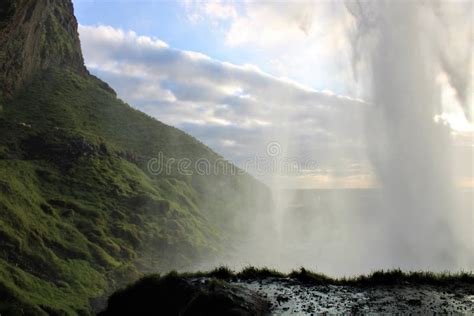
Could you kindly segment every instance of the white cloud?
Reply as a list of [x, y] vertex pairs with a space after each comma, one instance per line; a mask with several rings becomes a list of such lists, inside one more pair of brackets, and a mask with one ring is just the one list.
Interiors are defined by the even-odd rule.
[[347, 11], [342, 1], [302, 1], [288, 2], [274, 1], [258, 2], [254, 1], [234, 2], [225, 2], [229, 6], [233, 6], [235, 14], [229, 16], [216, 22], [213, 14], [207, 14], [205, 8], [207, 3], [198, 1], [187, 7], [189, 15], [199, 14], [201, 22], [211, 21], [213, 25], [217, 23], [224, 34], [224, 42], [231, 48], [238, 48], [249, 49], [257, 54], [261, 53], [261, 59], [266, 59], [265, 66], [278, 76], [286, 76], [316, 87], [324, 88], [331, 87], [341, 93], [349, 93], [354, 95], [357, 91], [352, 77], [351, 60], [352, 49], [347, 34], [353, 26], [353, 17]]
[[205, 13], [214, 17], [218, 19], [226, 19], [233, 18], [237, 16], [237, 12], [235, 8], [232, 4], [228, 4], [220, 1], [210, 1], [204, 3], [204, 9]]
[[91, 71], [110, 83], [124, 99], [140, 109], [166, 123], [183, 128], [199, 138], [219, 152], [237, 163], [248, 156], [258, 154], [266, 140], [277, 139], [289, 152], [303, 144], [305, 155], [317, 156], [328, 163], [330, 155], [341, 154], [340, 150], [327, 150], [335, 147], [353, 146], [361, 142], [363, 114], [368, 105], [359, 100], [326, 92], [320, 92], [286, 78], [277, 78], [252, 65], [241, 66], [215, 60], [201, 53], [172, 49], [161, 41], [105, 26], [88, 26], [80, 25], [79, 29], [86, 63]]
[[[354, 32], [356, 21], [344, 1], [257, 2], [253, 1], [236, 2], [230, 1], [217, 3], [232, 8], [233, 14], [220, 18], [228, 23], [223, 26], [225, 35], [225, 41], [230, 47], [248, 49], [264, 54], [267, 58], [268, 69], [279, 76], [289, 77], [322, 89], [330, 88], [335, 91], [367, 99], [369, 85], [365, 79], [367, 75], [358, 77], [359, 81], [354, 80], [351, 60], [355, 58], [352, 43], [358, 38]], [[439, 54], [442, 72], [448, 75], [449, 82], [443, 83], [443, 89], [455, 91], [454, 102], [444, 103], [442, 111], [437, 114], [438, 119], [442, 117], [454, 130], [461, 131], [472, 130], [474, 126], [471, 122], [474, 112], [472, 82], [474, 71], [472, 64], [473, 50], [472, 23], [470, 5], [461, 1], [455, 5], [445, 2], [428, 2], [422, 16], [424, 20], [439, 19], [450, 23], [428, 23], [432, 27], [425, 33], [432, 45], [431, 49]], [[206, 2], [194, 1], [192, 6], [187, 6], [188, 14], [199, 12], [202, 21], [215, 18], [215, 14], [207, 10]]]
[[222, 20], [233, 18], [237, 17], [237, 11], [235, 7], [232, 3], [228, 3], [224, 1], [215, 0], [211, 1], [201, 1], [185, 0], [183, 2], [184, 6], [188, 12], [188, 18], [191, 22], [195, 23], [204, 19], [205, 18], [211, 18], [217, 21]]
[[241, 15], [234, 16], [226, 37], [227, 43], [232, 46], [250, 43], [261, 46], [265, 46], [286, 44], [304, 39], [311, 33], [313, 17], [315, 9], [315, 3], [302, 1], [297, 3], [285, 2], [247, 2]]
[[[353, 61], [357, 59], [353, 49], [356, 21], [343, 2], [337, 1], [258, 2], [252, 1], [204, 1], [184, 0], [184, 7], [192, 23], [206, 23], [213, 28], [217, 28], [227, 49], [234, 49], [252, 53], [258, 65], [238, 65], [219, 61], [199, 52], [175, 50], [160, 40], [105, 26], [79, 26], [87, 64], [92, 71], [111, 83], [121, 96], [133, 105], [167, 123], [182, 128], [196, 136], [231, 160], [238, 162], [247, 156], [256, 153], [265, 141], [277, 139], [286, 151], [302, 156], [316, 157], [324, 169], [338, 168], [348, 170], [350, 163], [366, 161], [367, 128], [372, 123], [365, 113], [369, 106], [360, 99], [367, 97], [370, 87], [361, 75], [357, 83], [353, 75]], [[472, 142], [473, 124], [466, 119], [465, 113], [472, 116], [472, 77], [474, 68], [466, 66], [472, 62], [473, 50], [469, 56], [458, 58], [473, 42], [466, 23], [473, 23], [468, 17], [470, 11], [436, 2], [438, 18], [453, 21], [425, 33], [433, 44], [432, 51], [439, 51], [441, 75], [442, 106], [433, 119], [447, 123], [454, 131], [455, 146]], [[443, 41], [438, 41], [437, 37], [449, 39], [449, 49], [445, 49]], [[348, 159], [342, 164], [334, 163], [340, 156]], [[366, 163], [361, 173], [368, 173]]]

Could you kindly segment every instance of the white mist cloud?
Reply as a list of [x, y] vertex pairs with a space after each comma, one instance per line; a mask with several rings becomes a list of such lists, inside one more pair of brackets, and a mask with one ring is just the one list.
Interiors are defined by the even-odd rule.
[[[462, 49], [442, 53], [436, 48], [456, 41], [472, 31], [466, 20], [473, 21], [464, 14], [456, 14], [450, 18], [465, 19], [464, 23], [453, 21], [437, 11], [439, 3], [380, 1], [349, 2], [348, 4], [359, 24], [353, 36], [357, 64], [353, 66], [360, 71], [359, 76], [366, 86], [374, 107], [368, 114], [369, 129], [367, 141], [371, 161], [383, 189], [384, 205], [380, 210], [383, 215], [379, 224], [385, 232], [378, 240], [380, 252], [388, 264], [409, 269], [453, 269], [472, 268], [474, 261], [472, 253], [472, 210], [461, 207], [463, 198], [455, 187], [455, 161], [459, 163], [459, 159], [454, 160], [453, 140], [449, 126], [433, 122], [433, 117], [446, 121], [452, 127], [463, 128], [461, 118], [467, 125], [463, 109], [467, 110], [465, 93], [471, 84], [467, 76], [471, 71], [464, 71], [464, 67], [471, 62], [463, 63], [452, 69], [446, 68], [445, 54], [449, 55], [450, 65], [455, 65], [471, 54], [469, 45], [462, 44]], [[448, 11], [459, 6], [472, 11], [472, 3], [455, 2], [450, 4]], [[463, 25], [455, 35], [443, 30], [451, 25]], [[437, 116], [442, 110], [450, 112]], [[471, 41], [470, 35], [464, 40]], [[463, 163], [463, 168], [470, 166]]]
[[[278, 141], [282, 153], [299, 163], [315, 159], [316, 166], [304, 168], [296, 179], [285, 174], [276, 175], [273, 179], [281, 187], [372, 187], [377, 180], [384, 190], [372, 192], [319, 193], [305, 202], [304, 197], [292, 198], [288, 193], [275, 195], [275, 212], [282, 229], [282, 240], [261, 230], [258, 240], [272, 240], [252, 256], [238, 255], [239, 259], [255, 263], [273, 250], [279, 255], [264, 263], [281, 268], [293, 268], [300, 265], [333, 273], [359, 273], [381, 268], [434, 269], [472, 269], [472, 206], [472, 200], [461, 202], [453, 185], [455, 176], [473, 187], [473, 140], [469, 118], [472, 108], [471, 56], [465, 52], [473, 44], [467, 14], [440, 2], [350, 2], [349, 10], [340, 2], [201, 2], [187, 1], [186, 5], [192, 22], [199, 23], [211, 18], [212, 24], [224, 30], [223, 42], [234, 49], [252, 49], [263, 52], [276, 70], [273, 76], [254, 65], [237, 65], [217, 60], [201, 53], [174, 49], [159, 40], [104, 26], [79, 26], [86, 64], [91, 71], [111, 84], [126, 101], [163, 122], [183, 128], [234, 162], [244, 162], [252, 155], [264, 156], [268, 141]], [[297, 214], [293, 204], [305, 204], [307, 214]], [[341, 91], [354, 91], [353, 98], [337, 95]], [[324, 84], [319, 92], [309, 86], [308, 82], [319, 84]], [[356, 96], [366, 96], [369, 104], [359, 101]]]

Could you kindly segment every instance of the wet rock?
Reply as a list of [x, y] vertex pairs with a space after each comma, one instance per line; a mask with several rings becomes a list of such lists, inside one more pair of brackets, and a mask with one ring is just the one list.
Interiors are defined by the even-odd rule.
[[407, 301], [408, 304], [412, 306], [421, 306], [422, 304], [421, 300], [419, 299], [411, 299]]
[[296, 282], [290, 282], [286, 280], [274, 280], [270, 282], [265, 282], [263, 286], [257, 286], [258, 282], [254, 281], [242, 281], [237, 284], [256, 291], [261, 295], [265, 294], [267, 299], [271, 302], [271, 312], [277, 315], [282, 314], [295, 313], [299, 315], [324, 314], [388, 314], [421, 314], [444, 313], [474, 313], [472, 300], [469, 294], [473, 286], [469, 285], [458, 286], [455, 293], [447, 297], [444, 293], [446, 289], [442, 286], [423, 285], [397, 286], [382, 286], [358, 287], [325, 285], [311, 286]]
[[287, 296], [283, 295], [278, 295], [276, 298], [276, 300], [280, 306], [281, 303], [285, 303], [289, 301], [289, 298]]

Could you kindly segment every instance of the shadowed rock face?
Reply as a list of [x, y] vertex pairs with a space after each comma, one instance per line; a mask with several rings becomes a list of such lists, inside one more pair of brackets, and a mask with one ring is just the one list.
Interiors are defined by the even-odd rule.
[[99, 315], [103, 316], [112, 315], [206, 315], [223, 315], [248, 316], [269, 315], [270, 304], [264, 299], [252, 291], [239, 286], [233, 285], [221, 280], [211, 279], [191, 279], [172, 275], [168, 275], [162, 278], [155, 276], [145, 278], [125, 289], [114, 294], [109, 300], [107, 309]]
[[68, 0], [2, 0], [0, 7], [0, 91], [5, 96], [9, 96], [31, 76], [34, 72], [54, 66], [67, 67], [83, 73], [87, 73], [81, 52], [76, 20], [73, 13], [73, 4]]

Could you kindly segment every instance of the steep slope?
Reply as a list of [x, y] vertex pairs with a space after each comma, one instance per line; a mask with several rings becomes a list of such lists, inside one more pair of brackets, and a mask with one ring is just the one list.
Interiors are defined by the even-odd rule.
[[176, 165], [168, 163], [166, 171], [159, 174], [150, 173], [147, 166], [150, 159], [163, 156], [164, 160], [186, 158], [192, 163], [202, 159], [228, 170], [235, 168], [203, 144], [181, 131], [151, 118], [120, 101], [108, 85], [88, 73], [83, 63], [71, 1], [53, 0], [8, 0], [0, 4], [0, 259], [0, 313], [67, 314], [89, 314], [111, 290], [138, 277], [143, 272], [188, 268], [210, 261], [232, 245], [232, 236], [245, 236], [251, 223], [269, 200], [269, 193], [265, 187], [243, 172], [220, 172], [204, 175], [179, 173]]
[[62, 66], [73, 68], [80, 73], [87, 73], [80, 48], [80, 43], [77, 33], [77, 22], [72, 12], [72, 5], [71, 1], [41, 0], [37, 1], [25, 0], [3, 0], [0, 5], [0, 89], [7, 97], [36, 71], [54, 66]]

